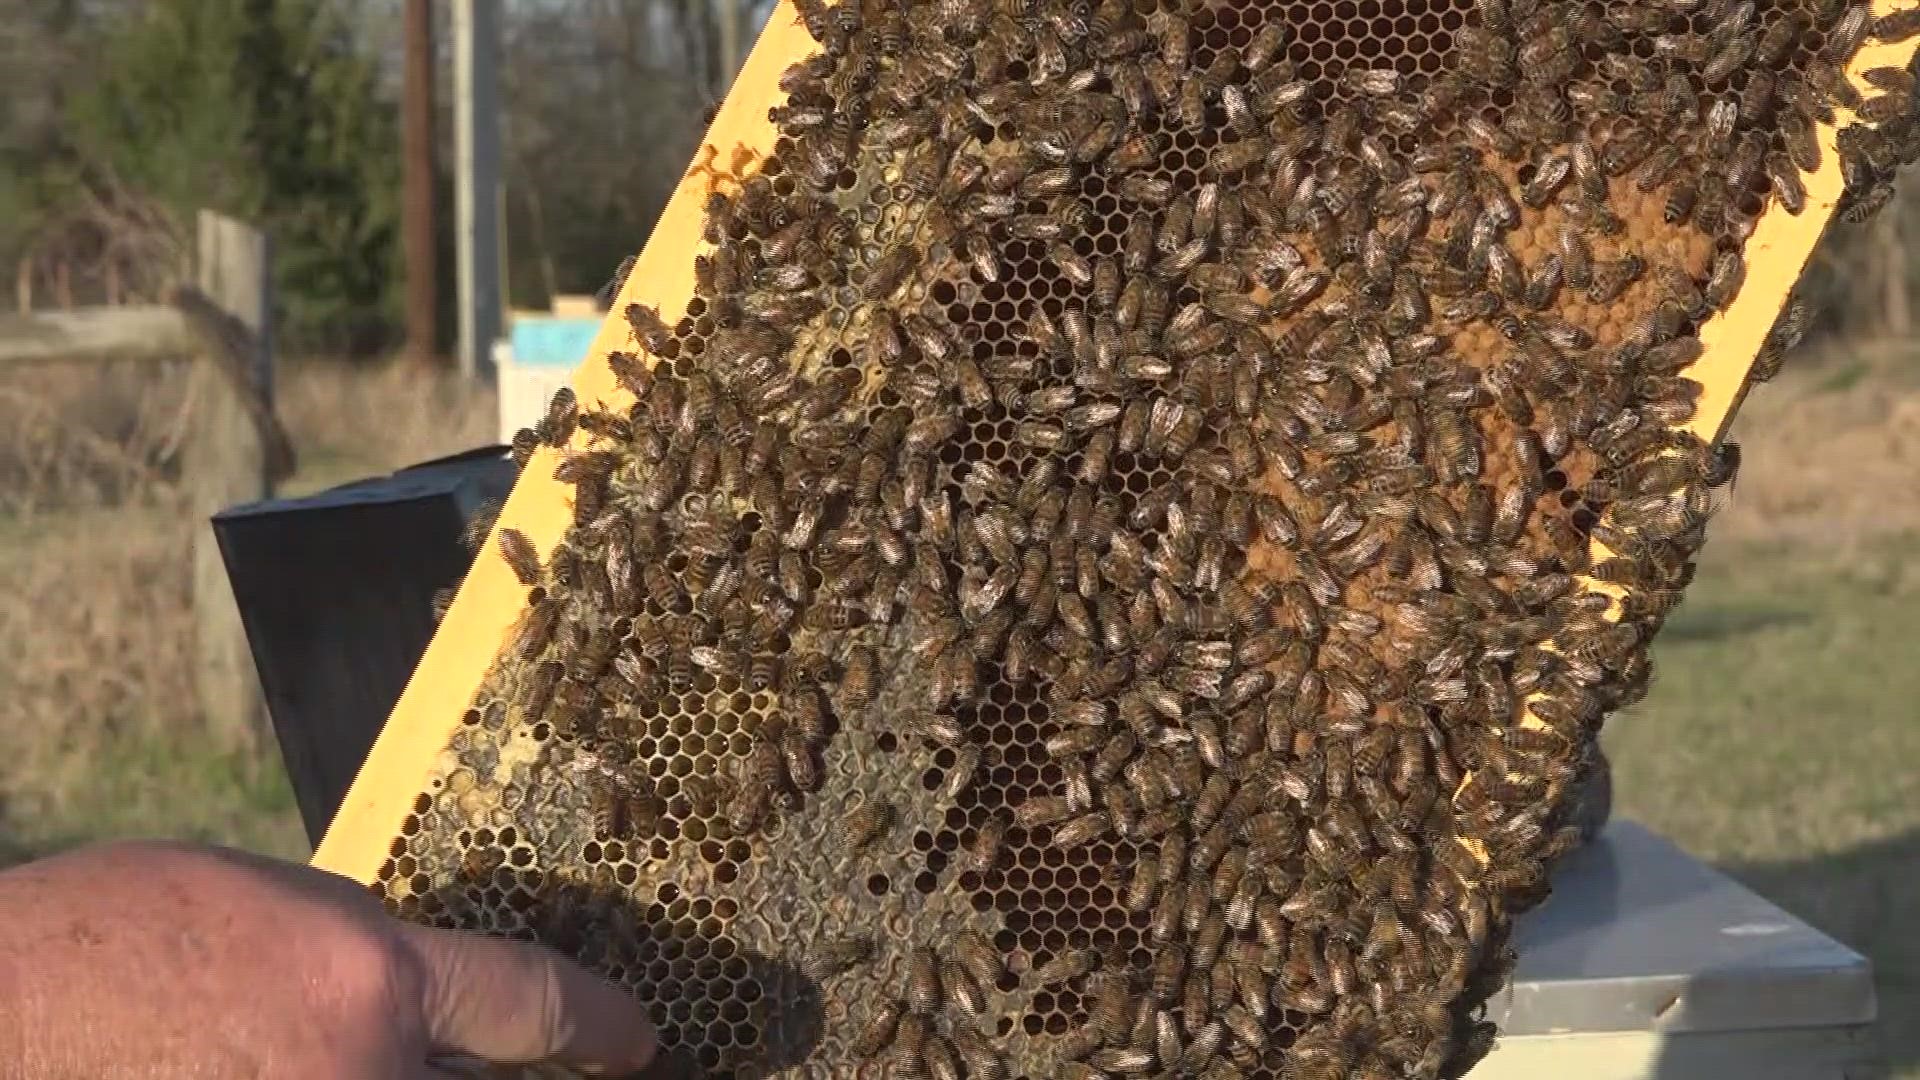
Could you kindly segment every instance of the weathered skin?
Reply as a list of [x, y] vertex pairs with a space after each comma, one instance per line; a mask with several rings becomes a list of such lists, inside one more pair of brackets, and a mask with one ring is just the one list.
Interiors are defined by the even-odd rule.
[[0, 872], [0, 1078], [46, 1080], [159, 1077], [201, 1080], [358, 1078], [396, 1080], [453, 1075], [428, 1063], [434, 1054], [466, 1054], [497, 1061], [564, 1060], [594, 1075], [618, 1075], [642, 1068], [655, 1053], [655, 1034], [631, 999], [547, 950], [515, 942], [407, 925], [389, 917], [376, 899], [343, 878], [226, 849], [141, 841], [89, 848]]

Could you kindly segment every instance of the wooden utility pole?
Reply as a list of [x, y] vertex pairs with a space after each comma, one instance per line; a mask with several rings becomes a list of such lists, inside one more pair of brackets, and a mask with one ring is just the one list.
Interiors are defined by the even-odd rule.
[[716, 100], [724, 97], [730, 88], [743, 59], [741, 48], [742, 29], [741, 24], [741, 0], [714, 0], [715, 16], [717, 24], [720, 71], [715, 81], [714, 94]]
[[456, 235], [459, 301], [459, 369], [467, 377], [492, 378], [492, 347], [501, 330], [502, 276], [499, 94], [498, 76], [500, 0], [456, 0], [453, 6], [455, 47], [456, 141]]
[[435, 255], [434, 78], [433, 22], [431, 0], [405, 0], [402, 150], [403, 166], [403, 250], [405, 265], [405, 315], [406, 349], [412, 356], [425, 358], [436, 355], [437, 271]]

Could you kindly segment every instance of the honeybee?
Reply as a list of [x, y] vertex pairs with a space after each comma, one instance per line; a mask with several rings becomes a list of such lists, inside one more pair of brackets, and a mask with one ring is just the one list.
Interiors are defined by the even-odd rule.
[[1868, 3], [1856, 3], [1847, 9], [1837, 22], [1826, 31], [1822, 46], [1817, 55], [1823, 60], [1837, 62], [1850, 58], [1871, 31], [1875, 31], [1882, 20], [1874, 20]]
[[1053, 830], [1052, 845], [1062, 850], [1069, 850], [1089, 844], [1107, 834], [1113, 827], [1113, 821], [1106, 812], [1092, 811], [1056, 825]]
[[909, 954], [906, 999], [909, 1008], [915, 1013], [930, 1014], [939, 1011], [943, 1003], [943, 989], [940, 973], [939, 959], [932, 949], [923, 946], [914, 948]]
[[1710, 452], [1707, 466], [1702, 476], [1702, 481], [1708, 488], [1715, 488], [1735, 482], [1741, 461], [1741, 450], [1739, 444], [1731, 442], [1724, 442], [1714, 446]]
[[1043, 986], [1055, 985], [1085, 975], [1093, 970], [1098, 957], [1094, 950], [1087, 948], [1075, 948], [1065, 950], [1034, 969], [1031, 975], [1036, 985]]
[[955, 956], [971, 978], [983, 988], [995, 986], [1006, 971], [1003, 956], [982, 935], [974, 931], [964, 931], [955, 937], [951, 946]]
[[940, 790], [940, 797], [947, 802], [957, 801], [971, 786], [980, 767], [981, 751], [977, 746], [967, 745], [957, 750], [955, 762], [947, 771], [946, 778]]
[[553, 394], [541, 421], [537, 428], [542, 442], [557, 448], [564, 447], [571, 441], [579, 415], [578, 400], [572, 388], [563, 386]]
[[501, 554], [518, 581], [525, 586], [532, 587], [539, 582], [541, 571], [540, 560], [530, 539], [520, 530], [513, 528], [503, 528], [499, 530], [498, 543]]
[[985, 1013], [987, 1006], [986, 997], [981, 985], [974, 980], [964, 966], [952, 960], [947, 960], [940, 965], [939, 981], [948, 1001], [968, 1017], [977, 1018]]
[[1663, 212], [1664, 220], [1670, 224], [1677, 224], [1688, 219], [1692, 215], [1700, 193], [1700, 180], [1697, 176], [1688, 175], [1679, 179], [1670, 187], [1664, 203]]
[[1241, 62], [1247, 70], [1256, 74], [1266, 70], [1271, 62], [1279, 55], [1287, 44], [1286, 24], [1275, 19], [1265, 22], [1249, 41], [1241, 49]]
[[1518, 138], [1503, 128], [1477, 115], [1471, 115], [1462, 122], [1462, 126], [1467, 135], [1500, 156], [1509, 160], [1516, 160], [1522, 154], [1522, 147]]
[[1911, 114], [1914, 106], [1911, 95], [1907, 93], [1877, 95], [1862, 102], [1858, 112], [1860, 118], [1868, 123], [1883, 124], [1898, 120]]
[[882, 1001], [874, 1007], [873, 1013], [852, 1040], [850, 1048], [855, 1055], [864, 1058], [870, 1058], [882, 1052], [894, 1042], [905, 1010], [900, 1001], [888, 999]]
[[874, 954], [874, 945], [869, 937], [839, 937], [815, 943], [807, 952], [799, 967], [801, 975], [815, 982], [824, 982], [855, 967], [869, 962]]
[[1725, 84], [1731, 76], [1745, 65], [1755, 51], [1757, 40], [1752, 34], [1740, 34], [1732, 37], [1709, 56], [1701, 69], [1700, 78], [1709, 87], [1719, 87]]
[[[1858, 89], [1839, 64], [1823, 58], [1805, 69], [1804, 80], [1816, 98], [1826, 104], [1837, 105], [1847, 109], [1857, 111], [1862, 103]], [[1835, 39], [1830, 35], [1827, 40], [1830, 45]]]
[[1797, 347], [1803, 337], [1808, 324], [1809, 311], [1804, 301], [1796, 295], [1787, 304], [1771, 329], [1767, 339], [1767, 345], [1784, 352]]
[[[1121, 179], [1115, 189], [1120, 198], [1154, 208], [1165, 207], [1173, 198], [1173, 187], [1170, 180], [1141, 173], [1130, 173]], [[1143, 262], [1140, 266], [1128, 265], [1128, 270], [1137, 271], [1144, 268]], [[1150, 231], [1153, 224], [1152, 219], [1147, 219], [1144, 228]], [[1135, 245], [1128, 243], [1127, 247], [1130, 252]]]
[[1583, 137], [1572, 143], [1569, 152], [1570, 172], [1589, 206], [1603, 204], [1606, 197], [1606, 174], [1603, 168], [1600, 155], [1589, 140]]
[[1520, 198], [1525, 205], [1534, 209], [1542, 208], [1562, 187], [1572, 172], [1572, 161], [1566, 154], [1554, 153], [1544, 156], [1535, 163], [1533, 173], [1521, 187]]
[[1630, 253], [1617, 259], [1595, 262], [1592, 279], [1587, 291], [1587, 298], [1594, 303], [1605, 303], [1617, 298], [1629, 286], [1639, 279], [1647, 265], [1639, 256]]
[[1764, 159], [1764, 170], [1775, 197], [1790, 214], [1798, 214], [1805, 208], [1805, 189], [1797, 166], [1785, 153], [1776, 151], [1767, 154]]
[[534, 452], [541, 444], [541, 437], [539, 432], [532, 428], [520, 428], [511, 439], [510, 457], [517, 471], [524, 468]]
[[973, 1080], [1006, 1080], [1009, 1071], [1003, 1055], [983, 1036], [973, 1029], [962, 1025], [956, 1025], [950, 1029], [950, 1038], [965, 1067], [966, 1075]]
[[868, 267], [866, 279], [860, 290], [867, 300], [882, 300], [891, 296], [912, 274], [923, 255], [914, 244], [902, 242], [889, 247]]
[[1844, 205], [1839, 215], [1843, 222], [1850, 225], [1857, 225], [1871, 219], [1892, 200], [1893, 190], [1891, 184], [1884, 182], [1875, 182], [1854, 198], [1843, 200]]
[[895, 820], [895, 813], [890, 803], [882, 800], [873, 800], [853, 809], [841, 820], [836, 839], [840, 851], [847, 854], [858, 853], [885, 836], [891, 829]]
[[[1455, 35], [1461, 73], [1478, 82], [1507, 83], [1515, 58], [1513, 42], [1498, 24], [1489, 22], [1480, 27], [1465, 26]], [[1451, 104], [1450, 99], [1458, 95], [1442, 82], [1437, 93], [1429, 91], [1429, 109], [1438, 112]]]
[[642, 347], [649, 353], [660, 355], [667, 349], [673, 338], [673, 332], [664, 322], [655, 308], [637, 303], [630, 303], [625, 310], [625, 316]]
[[1078, 180], [1071, 166], [1059, 166], [1030, 172], [1021, 177], [1014, 187], [1022, 198], [1030, 199], [1045, 198], [1063, 194], [1073, 189]]
[[1877, 40], [1884, 42], [1899, 42], [1907, 40], [1920, 32], [1920, 13], [1913, 9], [1904, 9], [1879, 17], [1873, 21], [1871, 27], [1871, 35]]
[[839, 688], [839, 698], [843, 709], [850, 715], [860, 715], [870, 705], [875, 692], [878, 675], [878, 658], [872, 646], [862, 642], [851, 647], [841, 673]]
[[590, 773], [593, 821], [596, 834], [602, 838], [623, 839], [648, 836], [653, 832], [664, 807], [650, 788], [636, 781], [612, 763], [588, 754], [575, 760], [575, 769]]
[[995, 867], [1004, 848], [1007, 823], [1004, 817], [996, 815], [976, 831], [973, 841], [968, 844], [965, 865], [976, 872], [984, 872]]
[[1728, 250], [1717, 255], [1709, 273], [1708, 280], [1703, 290], [1707, 302], [1716, 310], [1725, 310], [1737, 294], [1744, 281], [1745, 271], [1743, 258], [1738, 250]]

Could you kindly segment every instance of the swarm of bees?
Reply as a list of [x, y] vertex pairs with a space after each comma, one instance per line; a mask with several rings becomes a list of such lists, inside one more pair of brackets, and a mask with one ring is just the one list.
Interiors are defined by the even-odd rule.
[[[512, 528], [492, 540], [529, 593], [527, 610], [454, 747], [443, 788], [423, 796], [381, 888], [410, 917], [541, 937], [641, 990], [676, 1048], [707, 1075], [759, 1075], [783, 1005], [728, 964], [746, 947], [780, 955], [827, 1001], [828, 1029], [791, 1065], [808, 1075], [961, 1078], [1424, 1078], [1463, 1075], [1494, 1043], [1481, 1006], [1512, 970], [1511, 920], [1546, 896], [1549, 866], [1581, 839], [1570, 820], [1603, 718], [1646, 692], [1649, 641], [1680, 597], [1739, 447], [1692, 435], [1700, 327], [1741, 291], [1744, 244], [1767, 208], [1798, 215], [1835, 118], [1849, 222], [1884, 206], [1894, 170], [1920, 154], [1912, 67], [1867, 71], [1867, 97], [1842, 72], [1863, 42], [1914, 37], [1920, 17], [1831, 0], [1482, 0], [1430, 19], [1316, 25], [1311, 5], [1180, 0], [810, 0], [798, 12], [820, 49], [785, 74], [774, 157], [736, 192], [709, 199], [695, 300], [677, 323], [631, 304], [632, 349], [607, 358], [629, 401], [584, 403], [563, 392], [514, 450], [572, 487], [575, 525], [548, 557]], [[1797, 303], [1781, 314], [1753, 376], [1769, 378], [1805, 328]], [[603, 893], [565, 918], [539, 913], [570, 874]]]

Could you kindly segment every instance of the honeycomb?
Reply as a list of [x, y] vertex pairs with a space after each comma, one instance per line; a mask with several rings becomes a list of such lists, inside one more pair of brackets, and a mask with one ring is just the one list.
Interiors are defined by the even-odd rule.
[[[1482, 1006], [1511, 970], [1510, 921], [1545, 896], [1607, 714], [1645, 693], [1649, 641], [1682, 593], [1738, 447], [1696, 432], [1698, 329], [1739, 293], [1748, 238], [1764, 212], [1798, 213], [1836, 122], [1848, 220], [1867, 217], [1917, 150], [1908, 68], [1875, 69], [1866, 100], [1842, 70], [1865, 40], [1909, 38], [1920, 20], [1831, 3], [1325, 0], [1284, 4], [1106, 0], [876, 1], [798, 8], [819, 49], [783, 78], [775, 152], [731, 193], [715, 192], [684, 318], [628, 305], [633, 345], [609, 356], [620, 400], [558, 398], [515, 455], [572, 487], [574, 525], [550, 553], [509, 527], [489, 538], [526, 590], [525, 610], [382, 863], [373, 889], [406, 919], [547, 942], [639, 994], [661, 1031], [670, 1074], [691, 1076], [1379, 1078], [1461, 1076], [1493, 1046]], [[1789, 306], [1754, 371], [1769, 376], [1804, 322]]]

